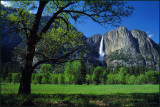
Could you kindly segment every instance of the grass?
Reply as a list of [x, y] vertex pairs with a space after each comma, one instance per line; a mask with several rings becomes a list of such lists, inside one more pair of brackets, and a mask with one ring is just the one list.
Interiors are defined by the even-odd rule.
[[32, 94], [27, 96], [18, 95], [17, 92], [18, 92], [19, 84], [1, 84], [1, 99], [2, 105], [6, 106], [10, 106], [15, 105], [15, 106], [20, 105], [18, 106], [23, 105], [24, 102], [30, 101], [36, 105], [40, 105], [47, 106], [47, 105], [54, 106], [64, 106], [72, 104], [74, 106], [85, 106], [87, 107], [100, 106], [145, 106], [143, 107], [150, 106], [158, 106], [159, 104], [159, 85], [64, 85], [44, 84], [38, 84], [36, 85], [32, 84]]
[[[41, 84], [33, 85], [32, 83], [31, 88], [32, 94], [81, 94], [98, 95], [104, 95], [120, 93], [158, 93], [159, 91], [159, 85], [63, 85], [45, 84]], [[1, 93], [16, 93], [18, 92], [19, 84], [2, 84], [1, 87]]]

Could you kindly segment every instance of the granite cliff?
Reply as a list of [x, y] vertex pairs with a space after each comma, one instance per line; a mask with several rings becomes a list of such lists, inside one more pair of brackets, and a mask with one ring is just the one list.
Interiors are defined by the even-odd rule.
[[[157, 71], [159, 68], [159, 46], [152, 40], [148, 37], [144, 31], [141, 31], [136, 29], [129, 31], [126, 27], [122, 26], [117, 29], [110, 31], [104, 34], [104, 49], [105, 55], [103, 63], [109, 67], [124, 66], [128, 66], [126, 67], [133, 66], [144, 66], [156, 69]], [[87, 43], [91, 52], [90, 53], [88, 56], [92, 57], [94, 60], [95, 58], [94, 57], [98, 57], [98, 52], [100, 43], [102, 36], [102, 35], [97, 34], [87, 39]]]

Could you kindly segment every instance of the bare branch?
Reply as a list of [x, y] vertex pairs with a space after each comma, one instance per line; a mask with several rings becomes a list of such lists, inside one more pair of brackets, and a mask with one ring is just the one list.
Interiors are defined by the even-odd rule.
[[[86, 13], [83, 11], [70, 10], [64, 10], [63, 12], [69, 13], [71, 15], [71, 13], [77, 13], [85, 15], [89, 17], [94, 21], [98, 23], [102, 23], [101, 22], [93, 18], [93, 16], [97, 15], [95, 14], [90, 14]], [[74, 18], [73, 17], [73, 16], [70, 17]]]

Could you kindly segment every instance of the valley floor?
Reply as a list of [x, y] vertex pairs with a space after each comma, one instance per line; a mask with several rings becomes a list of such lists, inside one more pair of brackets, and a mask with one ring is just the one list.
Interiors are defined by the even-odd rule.
[[44, 106], [48, 105], [49, 106], [69, 106], [67, 105], [74, 106], [84, 106], [88, 107], [99, 106], [144, 106], [158, 106], [159, 104], [159, 85], [63, 85], [43, 84], [38, 84], [36, 85], [32, 84], [32, 94], [30, 95], [25, 96], [19, 95], [17, 94], [19, 86], [19, 84], [7, 84], [3, 83], [5, 84], [1, 84], [1, 102], [2, 106], [11, 106], [24, 105], [28, 106], [29, 103], [29, 105], [33, 105], [40, 106], [40, 105]]

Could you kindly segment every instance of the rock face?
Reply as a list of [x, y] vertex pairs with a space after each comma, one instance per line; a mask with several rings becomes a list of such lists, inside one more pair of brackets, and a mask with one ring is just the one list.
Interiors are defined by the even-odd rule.
[[[98, 57], [99, 56], [98, 51], [99, 53], [100, 40], [101, 42], [102, 35], [98, 34], [94, 35], [86, 40], [88, 47], [91, 52], [93, 56]], [[93, 53], [94, 53], [94, 54], [93, 55]]]
[[[126, 27], [122, 26], [115, 30], [111, 31], [108, 32], [104, 34], [104, 51], [105, 53], [104, 62], [108, 67], [125, 66], [129, 67], [130, 66], [142, 66], [151, 67], [157, 70], [159, 69], [159, 46], [152, 40], [147, 36], [145, 32], [138, 30], [135, 29], [131, 31], [129, 31]], [[88, 38], [87, 43], [91, 49], [92, 53], [94, 50], [97, 56], [98, 53], [99, 45], [100, 45], [101, 35], [95, 35], [92, 37]]]

